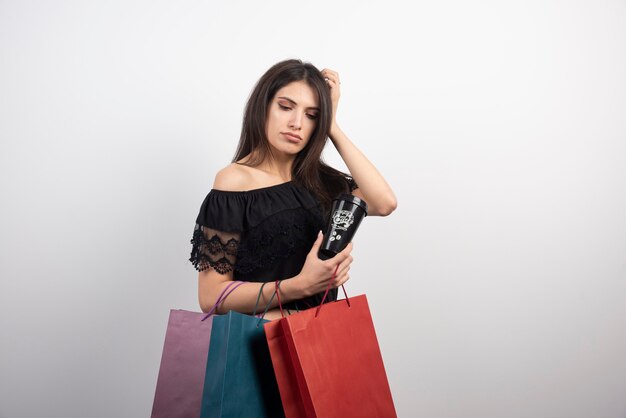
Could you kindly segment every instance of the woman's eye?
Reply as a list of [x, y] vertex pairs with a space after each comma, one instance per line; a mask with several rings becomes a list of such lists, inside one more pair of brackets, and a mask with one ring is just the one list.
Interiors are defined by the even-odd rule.
[[290, 110], [292, 109], [288, 107], [283, 105], [279, 104], [279, 107], [284, 110]]
[[316, 114], [307, 114], [307, 117], [310, 119], [314, 120], [318, 118], [318, 115]]

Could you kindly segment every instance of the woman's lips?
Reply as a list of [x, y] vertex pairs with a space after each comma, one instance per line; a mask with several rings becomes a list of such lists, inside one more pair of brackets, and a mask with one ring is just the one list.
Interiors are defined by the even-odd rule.
[[293, 142], [298, 142], [302, 141], [302, 138], [296, 134], [289, 133], [287, 132], [282, 132], [283, 135], [288, 139]]

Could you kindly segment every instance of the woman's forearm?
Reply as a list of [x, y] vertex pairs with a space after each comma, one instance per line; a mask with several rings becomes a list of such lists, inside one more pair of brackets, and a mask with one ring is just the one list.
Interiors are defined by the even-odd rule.
[[383, 177], [376, 168], [336, 124], [330, 131], [330, 138], [346, 165], [359, 188], [353, 193], [362, 198], [368, 203], [368, 214], [376, 216], [387, 216], [397, 208], [397, 200], [391, 188]]
[[[270, 309], [278, 307], [278, 297], [272, 299], [275, 289], [275, 282], [269, 282], [263, 287], [262, 292], [259, 298], [259, 293], [263, 284], [258, 282], [246, 282], [234, 289], [231, 287], [226, 293], [228, 296], [218, 305], [215, 313], [222, 314], [232, 310], [243, 313], [250, 314], [254, 311], [258, 297], [259, 299], [257, 310], [257, 314], [264, 311], [271, 299]], [[202, 286], [203, 280], [201, 276], [199, 289], [200, 295], [200, 301], [201, 309], [205, 312], [210, 311], [220, 295], [232, 280], [224, 280], [217, 282], [207, 277], [204, 283], [213, 283], [213, 286]], [[300, 288], [298, 281], [293, 278], [281, 281], [280, 288], [280, 300], [283, 305], [289, 302], [300, 299], [306, 296], [304, 290]]]

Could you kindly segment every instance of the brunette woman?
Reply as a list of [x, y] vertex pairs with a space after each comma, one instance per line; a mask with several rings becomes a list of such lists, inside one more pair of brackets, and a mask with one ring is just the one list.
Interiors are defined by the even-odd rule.
[[[287, 308], [305, 309], [320, 304], [323, 293], [337, 268], [331, 287], [330, 300], [336, 300], [336, 288], [348, 280], [352, 257], [352, 243], [332, 259], [322, 261], [317, 255], [332, 199], [340, 193], [350, 193], [367, 201], [369, 216], [386, 216], [395, 210], [397, 203], [393, 191], [375, 167], [341, 130], [336, 119], [340, 88], [339, 74], [328, 69], [320, 71], [311, 64], [296, 60], [286, 60], [273, 65], [258, 81], [247, 103], [239, 145], [232, 163], [218, 172], [212, 188], [201, 205], [192, 241], [193, 246], [190, 260], [199, 272], [199, 302], [203, 311], [209, 310], [230, 280], [246, 281], [217, 310], [222, 313], [232, 310], [251, 314], [263, 282], [280, 281], [280, 299]], [[349, 175], [327, 166], [320, 158], [329, 137], [348, 169]], [[261, 302], [268, 303], [276, 286], [264, 286]], [[276, 309], [271, 309], [265, 319], [276, 319], [279, 315]], [[278, 306], [274, 297], [271, 308]]]

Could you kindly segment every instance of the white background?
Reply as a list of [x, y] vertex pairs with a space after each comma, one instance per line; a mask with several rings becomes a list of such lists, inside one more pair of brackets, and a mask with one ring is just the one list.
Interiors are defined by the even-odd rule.
[[[400, 208], [389, 218], [366, 218], [356, 238], [350, 293], [367, 293], [399, 417], [626, 417], [626, 3], [622, 1], [384, 1], [107, 1], [0, 1], [0, 7], [0, 417], [146, 417], [150, 415], [169, 308], [197, 309], [197, 275], [188, 260], [195, 216], [217, 170], [229, 163], [237, 144], [244, 104], [257, 78], [276, 61], [296, 57], [339, 72], [342, 82], [339, 124], [380, 169], [397, 193]], [[342, 169], [342, 163], [331, 147], [325, 153], [328, 162]]]

